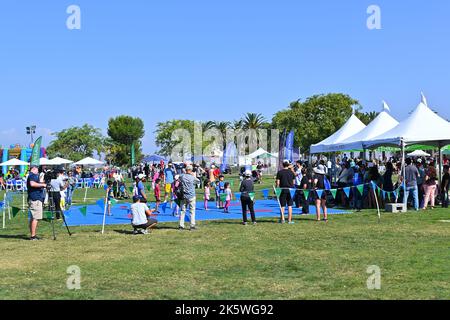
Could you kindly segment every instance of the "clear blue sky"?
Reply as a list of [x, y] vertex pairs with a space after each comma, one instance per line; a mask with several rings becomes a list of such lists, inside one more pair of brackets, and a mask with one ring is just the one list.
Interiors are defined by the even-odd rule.
[[[366, 111], [380, 110], [382, 98], [387, 100], [395, 117], [402, 121], [420, 100], [420, 91], [424, 91], [431, 106], [444, 117], [450, 118], [450, 0], [419, 1], [365, 0], [268, 1], [264, 0], [172, 0], [168, 1], [138, 0], [55, 0], [51, 1], [11, 0], [0, 4], [0, 109], [3, 114], [0, 130], [0, 144], [26, 143], [25, 126], [31, 123], [38, 125], [48, 142], [48, 133], [88, 122], [105, 130], [109, 117], [125, 114], [141, 117], [145, 122], [147, 132], [143, 150], [148, 153], [155, 151], [153, 131], [157, 122], [176, 118], [224, 120], [238, 119], [244, 112], [260, 112], [270, 119], [275, 112], [287, 106], [291, 101], [319, 93], [344, 92], [359, 100]], [[67, 30], [66, 25], [66, 9], [71, 3], [81, 7], [81, 30]], [[367, 7], [373, 3], [381, 7], [382, 30], [367, 30]]]

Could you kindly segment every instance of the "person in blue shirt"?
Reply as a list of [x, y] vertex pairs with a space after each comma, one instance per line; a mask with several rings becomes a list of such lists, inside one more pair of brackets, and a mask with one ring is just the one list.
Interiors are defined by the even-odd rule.
[[46, 184], [40, 181], [38, 167], [36, 166], [31, 166], [29, 175], [27, 181], [28, 202], [30, 217], [30, 224], [29, 226], [31, 235], [30, 240], [40, 240], [36, 235], [37, 228], [39, 220], [42, 220], [43, 216], [44, 190]]
[[173, 192], [172, 187], [173, 182], [174, 184], [175, 178], [174, 180], [175, 174], [172, 162], [169, 162], [167, 168], [165, 168], [164, 173], [164, 179], [165, 195], [164, 202], [166, 203], [169, 197], [170, 205], [171, 209], [172, 207], [172, 200], [173, 196], [172, 195]]
[[142, 203], [147, 203], [147, 197], [145, 193], [145, 187], [143, 181], [145, 177], [145, 175], [144, 174], [140, 174], [136, 176], [136, 185], [134, 189], [134, 193], [133, 196], [137, 196], [140, 197]]

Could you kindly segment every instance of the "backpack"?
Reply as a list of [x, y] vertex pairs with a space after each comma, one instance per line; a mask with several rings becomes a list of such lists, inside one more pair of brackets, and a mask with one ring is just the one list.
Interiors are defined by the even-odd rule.
[[180, 200], [184, 200], [184, 195], [182, 179], [183, 177], [182, 175], [179, 180], [179, 184], [177, 188], [174, 191], [177, 199]]

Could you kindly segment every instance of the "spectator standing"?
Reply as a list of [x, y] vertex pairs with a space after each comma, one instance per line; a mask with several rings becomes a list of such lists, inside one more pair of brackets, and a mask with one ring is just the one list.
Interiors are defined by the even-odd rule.
[[288, 206], [288, 224], [295, 224], [292, 220], [292, 214], [293, 200], [290, 191], [290, 189], [294, 188], [295, 180], [295, 175], [293, 167], [287, 159], [283, 163], [283, 169], [278, 172], [276, 178], [276, 184], [277, 188], [281, 188], [281, 192], [279, 197], [280, 205], [280, 210], [281, 216], [280, 223], [285, 223], [285, 207]]
[[242, 181], [239, 189], [241, 193], [241, 202], [243, 218], [243, 224], [247, 226], [247, 211], [250, 211], [250, 213], [253, 225], [256, 225], [256, 220], [254, 206], [254, 202], [252, 199], [250, 194], [254, 192], [254, 183], [252, 177], [252, 173], [250, 170], [246, 170], [244, 176], [245, 174], [245, 179]]
[[423, 210], [426, 210], [429, 202], [431, 202], [431, 209], [434, 209], [435, 203], [435, 198], [437, 186], [437, 175], [436, 170], [433, 163], [430, 163], [425, 172], [424, 185], [424, 199]]
[[199, 183], [195, 175], [192, 171], [193, 169], [191, 165], [186, 166], [186, 173], [180, 176], [180, 182], [181, 192], [182, 196], [180, 200], [181, 206], [181, 213], [179, 221], [179, 229], [184, 231], [185, 227], [185, 217], [188, 206], [190, 211], [190, 230], [192, 231], [197, 229], [195, 219], [196, 203], [195, 184]]
[[414, 204], [414, 208], [417, 212], [419, 209], [418, 188], [417, 181], [420, 175], [418, 170], [416, 166], [412, 162], [411, 158], [407, 158], [405, 162], [406, 162], [404, 181], [405, 188], [404, 197], [404, 203], [406, 207], [407, 205], [410, 192], [413, 196]]

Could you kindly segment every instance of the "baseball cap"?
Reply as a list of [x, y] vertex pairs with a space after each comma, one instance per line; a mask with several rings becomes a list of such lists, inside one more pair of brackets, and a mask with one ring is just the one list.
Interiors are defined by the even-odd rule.
[[141, 174], [138, 175], [138, 178], [141, 179], [145, 178], [145, 175], [141, 173]]
[[134, 196], [133, 197], [133, 202], [137, 202], [139, 199], [140, 201], [140, 197], [136, 195]]

